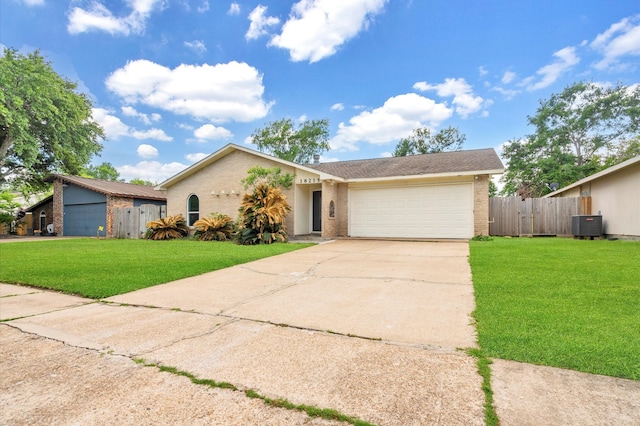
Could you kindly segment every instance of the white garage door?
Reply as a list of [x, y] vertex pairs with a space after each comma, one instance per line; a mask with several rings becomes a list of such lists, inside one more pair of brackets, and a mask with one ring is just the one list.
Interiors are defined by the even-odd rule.
[[473, 191], [471, 182], [462, 184], [366, 188], [351, 188], [349, 194], [349, 229], [351, 237], [391, 237], [414, 238], [473, 238]]

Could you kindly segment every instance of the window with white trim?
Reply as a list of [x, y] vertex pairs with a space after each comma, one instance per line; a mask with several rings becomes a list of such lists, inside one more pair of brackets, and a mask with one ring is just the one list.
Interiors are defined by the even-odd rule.
[[193, 226], [195, 222], [199, 219], [199, 199], [197, 195], [193, 194], [188, 197], [187, 203], [187, 207], [188, 225]]

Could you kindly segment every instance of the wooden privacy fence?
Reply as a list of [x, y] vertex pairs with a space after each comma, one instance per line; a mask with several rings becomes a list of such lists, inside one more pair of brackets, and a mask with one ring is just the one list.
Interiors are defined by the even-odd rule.
[[585, 204], [581, 198], [577, 197], [537, 198], [527, 198], [523, 200], [519, 197], [490, 197], [489, 202], [489, 216], [490, 220], [489, 233], [496, 236], [513, 236], [530, 235], [534, 236], [571, 235], [572, 231], [571, 226], [572, 216], [581, 214], [581, 205]]
[[114, 219], [113, 226], [114, 237], [123, 239], [125, 238], [138, 239], [143, 237], [147, 230], [146, 225], [147, 222], [158, 219], [162, 217], [166, 217], [166, 206], [159, 206], [150, 204], [146, 204], [138, 207], [115, 208], [113, 214]]

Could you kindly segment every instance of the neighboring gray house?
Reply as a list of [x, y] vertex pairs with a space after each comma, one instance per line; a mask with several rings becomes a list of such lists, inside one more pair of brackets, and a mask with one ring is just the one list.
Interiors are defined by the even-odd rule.
[[636, 239], [640, 239], [640, 155], [629, 160], [606, 169], [549, 194], [544, 197], [591, 197], [591, 211], [584, 214], [602, 215], [603, 232], [606, 236]]
[[[97, 236], [98, 227], [103, 226], [104, 232], [99, 234], [109, 237], [114, 236], [113, 221], [113, 209], [121, 207], [137, 207], [143, 204], [166, 205], [166, 198], [163, 192], [156, 191], [153, 187], [81, 177], [53, 174], [47, 180], [54, 183], [53, 208], [53, 216], [52, 220], [54, 232], [59, 235], [70, 236]], [[34, 221], [39, 220], [34, 216]]]

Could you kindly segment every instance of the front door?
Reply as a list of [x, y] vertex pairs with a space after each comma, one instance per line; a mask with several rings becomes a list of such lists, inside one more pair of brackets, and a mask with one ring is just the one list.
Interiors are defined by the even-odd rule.
[[322, 191], [313, 191], [313, 195], [312, 218], [312, 232], [322, 232]]

